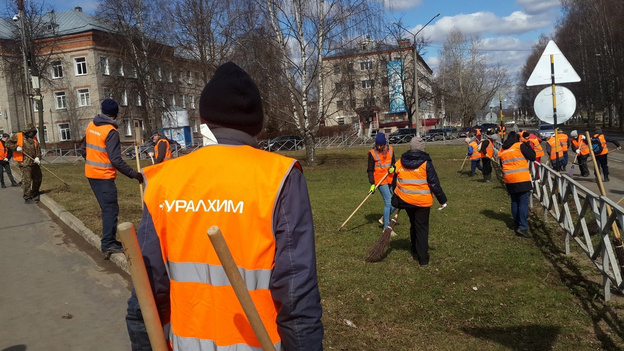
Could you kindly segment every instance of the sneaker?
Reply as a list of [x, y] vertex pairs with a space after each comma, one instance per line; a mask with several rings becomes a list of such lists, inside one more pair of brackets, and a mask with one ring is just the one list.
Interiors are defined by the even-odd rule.
[[528, 229], [524, 228], [520, 229], [517, 229], [515, 232], [517, 236], [520, 236], [526, 238], [531, 238], [530, 234], [528, 233]]
[[383, 215], [378, 221], [379, 223], [383, 225], [384, 224], [383, 219]]
[[608, 176], [605, 176], [603, 182], [609, 182], [610, 180]]
[[122, 253], [123, 251], [123, 246], [122, 246], [118, 244], [115, 244], [111, 246], [102, 250], [103, 253]]
[[12, 187], [16, 187], [21, 186], [17, 183], [12, 183], [11, 185]]

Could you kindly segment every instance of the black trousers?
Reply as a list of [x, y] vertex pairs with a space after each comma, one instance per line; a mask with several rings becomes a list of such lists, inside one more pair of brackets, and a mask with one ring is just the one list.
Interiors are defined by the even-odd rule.
[[481, 158], [482, 164], [483, 162], [482, 171], [483, 175], [486, 176], [490, 175], [492, 172], [491, 160], [489, 158], [485, 157], [486, 158]]
[[16, 183], [13, 177], [11, 169], [10, 164], [9, 162], [0, 161], [0, 182], [3, 186], [5, 184], [4, 179], [4, 172], [6, 172], [9, 179], [12, 185]]
[[417, 207], [413, 208], [406, 208], [405, 211], [407, 212], [410, 222], [411, 252], [421, 265], [425, 265], [429, 263], [429, 247], [428, 240], [430, 207]]
[[582, 176], [588, 176], [590, 173], [587, 164], [588, 156], [586, 155], [579, 155], [577, 159], [579, 165], [579, 169], [581, 173]]
[[[596, 162], [601, 169], [604, 177], [608, 177], [609, 173], [608, 163], [607, 158], [608, 154], [603, 154], [605, 155], [595, 156], [596, 160]], [[600, 175], [596, 175], [597, 178]]]

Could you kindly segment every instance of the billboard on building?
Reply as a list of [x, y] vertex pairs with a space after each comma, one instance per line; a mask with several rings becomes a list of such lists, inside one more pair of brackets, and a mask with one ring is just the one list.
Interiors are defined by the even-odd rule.
[[388, 81], [389, 91], [390, 113], [399, 113], [406, 112], [405, 102], [404, 99], [402, 81], [403, 83], [403, 64], [402, 60], [396, 60], [387, 62]]

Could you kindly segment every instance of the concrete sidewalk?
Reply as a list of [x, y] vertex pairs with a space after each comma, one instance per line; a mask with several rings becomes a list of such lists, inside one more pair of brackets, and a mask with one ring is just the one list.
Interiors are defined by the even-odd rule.
[[[0, 350], [22, 351], [49, 350], [131, 350], [125, 324], [126, 302], [130, 294], [131, 284], [128, 275], [113, 261], [104, 260], [104, 256], [98, 249], [56, 218], [56, 215], [72, 216], [57, 206], [58, 214], [51, 214], [43, 203], [55, 210], [55, 203], [44, 195], [40, 204], [24, 204], [20, 187], [10, 187], [0, 190], [0, 241], [0, 275], [3, 285], [0, 297]], [[114, 258], [123, 260], [123, 255], [117, 253]]]

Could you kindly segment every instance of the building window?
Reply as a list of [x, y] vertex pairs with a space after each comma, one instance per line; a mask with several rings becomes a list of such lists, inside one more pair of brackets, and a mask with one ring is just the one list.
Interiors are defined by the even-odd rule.
[[39, 111], [38, 108], [38, 102], [39, 101], [35, 100], [33, 102], [33, 110], [34, 112], [38, 112]]
[[119, 71], [118, 69], [119, 76], [125, 76], [124, 67], [124, 66], [123, 62], [119, 62]]
[[340, 83], [335, 83], [335, 90], [336, 92], [340, 92], [342, 91], [342, 87]]
[[348, 70], [349, 72], [353, 72], [354, 70], [354, 65], [351, 61], [349, 64], [348, 62]]
[[193, 96], [194, 95], [188, 95], [188, 99], [189, 103], [191, 109], [195, 109], [196, 108], [195, 105], [195, 100]]
[[130, 72], [129, 77], [132, 78], [137, 78], [138, 75], [137, 70], [137, 69], [133, 64], [130, 68]]
[[181, 103], [181, 107], [184, 108], [186, 108], [186, 96], [184, 95], [180, 95], [179, 100], [180, 98]]
[[169, 100], [170, 106], [176, 106], [176, 104], [175, 95], [173, 94], [169, 94]]
[[121, 105], [123, 106], [127, 106], [128, 104], [128, 98], [127, 91], [125, 90], [123, 90], [121, 97]]
[[186, 73], [187, 79], [187, 84], [190, 85], [192, 84], [191, 71], [187, 71], [187, 75]]
[[60, 91], [62, 92], [56, 92], [54, 93], [55, 97], [55, 101], [56, 109], [66, 109], [67, 107], [66, 95], [64, 91]]
[[162, 81], [162, 77], [163, 77], [162, 73], [162, 69], [163, 68], [159, 67], [157, 69], [157, 79], [158, 81]]
[[338, 64], [337, 64], [333, 66], [333, 73], [337, 75], [338, 74], [340, 73], [340, 68]]
[[373, 68], [373, 62], [371, 61], [363, 61], [365, 62], [360, 62], [360, 70], [372, 70]]
[[90, 89], [87, 88], [83, 89], [79, 89], [77, 90], [78, 96], [78, 103], [80, 107], [86, 106], [90, 106], [90, 95], [89, 90]]
[[173, 82], [173, 75], [172, 71], [168, 71], [167, 74], [168, 72], [167, 77], [167, 81], [171, 83]]
[[76, 57], [78, 58], [74, 58], [75, 70], [75, 72], [76, 76], [85, 75], [87, 74], [87, 70], [86, 57]]
[[59, 60], [55, 61], [54, 60], [51, 64], [51, 68], [52, 78], [54, 79], [58, 79], [63, 78], [63, 71], [62, 62]]
[[345, 120], [344, 117], [338, 117], [337, 120], [338, 125], [343, 125], [345, 124]]
[[142, 106], [142, 101], [140, 93], [136, 95], [136, 106]]
[[372, 88], [374, 85], [374, 80], [370, 79], [368, 80], [362, 80], [361, 83], [361, 87], [364, 88]]
[[374, 106], [375, 104], [375, 99], [374, 97], [372, 98], [364, 98], [363, 101], [363, 105], [366, 107]]
[[125, 132], [125, 136], [128, 137], [132, 136], [132, 120], [128, 119], [126, 120], [125, 121], [125, 126], [124, 130]]
[[71, 140], [70, 127], [69, 123], [63, 123], [58, 125], [59, 127], [59, 131], [60, 141], [66, 141]]
[[100, 72], [104, 75], [110, 75], [110, 72], [109, 61], [108, 57], [102, 56], [100, 56]]
[[344, 107], [344, 102], [342, 100], [338, 100], [337, 102], [336, 100], [336, 106], [338, 110], [342, 110]]
[[48, 137], [47, 125], [46, 127], [44, 124], [44, 132], [43, 130], [44, 138], [45, 142], [49, 142], [50, 141]]

